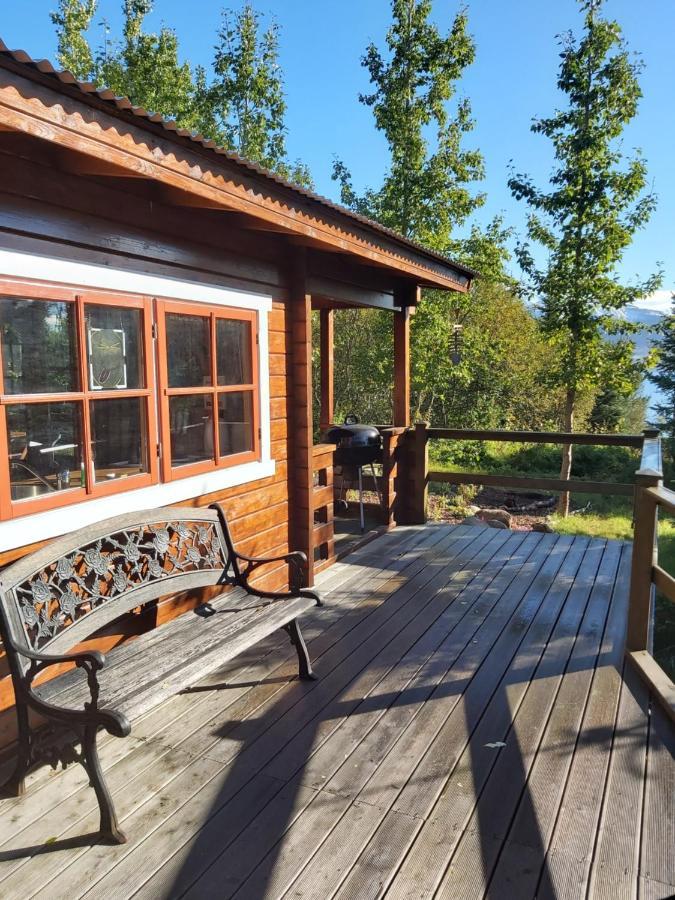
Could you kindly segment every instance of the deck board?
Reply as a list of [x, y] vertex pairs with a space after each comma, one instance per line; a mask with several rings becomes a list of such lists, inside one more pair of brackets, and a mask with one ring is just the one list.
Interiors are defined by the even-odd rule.
[[320, 681], [310, 684], [297, 682], [295, 657], [284, 635], [273, 636], [222, 669], [193, 692], [170, 698], [136, 724], [129, 740], [102, 739], [101, 755], [129, 843], [119, 847], [88, 846], [80, 837], [98, 824], [93, 794], [78, 766], [56, 774], [36, 773], [26, 798], [0, 802], [0, 895], [4, 898], [206, 898], [328, 898], [535, 897], [667, 897], [675, 892], [674, 728], [623, 661], [630, 545], [605, 540], [431, 524], [398, 529], [370, 543], [320, 575], [326, 606], [307, 615], [304, 630]]

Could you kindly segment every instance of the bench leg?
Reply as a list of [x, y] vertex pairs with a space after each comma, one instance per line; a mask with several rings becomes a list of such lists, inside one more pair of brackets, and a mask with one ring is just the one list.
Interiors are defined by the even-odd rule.
[[88, 725], [85, 730], [82, 747], [83, 751], [83, 763], [96, 794], [100, 810], [100, 835], [102, 842], [116, 844], [126, 843], [126, 836], [120, 831], [111, 796], [104, 779], [98, 755], [96, 742], [97, 736], [97, 727], [93, 725]]
[[297, 620], [293, 620], [283, 627], [289, 635], [292, 643], [295, 647], [297, 652], [299, 663], [299, 677], [303, 680], [316, 680], [317, 676], [313, 673], [308, 652], [299, 624]]

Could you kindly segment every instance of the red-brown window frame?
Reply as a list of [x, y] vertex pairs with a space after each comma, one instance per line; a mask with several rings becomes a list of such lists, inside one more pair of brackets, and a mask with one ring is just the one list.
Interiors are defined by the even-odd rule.
[[[258, 315], [255, 311], [197, 302], [156, 299], [156, 318], [158, 329], [157, 345], [162, 459], [162, 479], [166, 482], [260, 460], [260, 406], [258, 340]], [[211, 385], [175, 388], [169, 387], [167, 358], [166, 313], [208, 318], [210, 323], [210, 345]], [[213, 419], [213, 456], [203, 461], [176, 466], [172, 465], [171, 452], [169, 401], [171, 396], [188, 396], [203, 395], [212, 397]], [[245, 321], [250, 322], [251, 346], [251, 366], [252, 380], [251, 384], [227, 385], [217, 385], [216, 323], [218, 319]], [[218, 395], [230, 392], [250, 392], [252, 399], [252, 450], [221, 457], [219, 452]]]
[[[2, 363], [2, 347], [0, 341], [0, 456], [4, 467], [0, 481], [0, 519], [6, 520], [87, 500], [148, 486], [158, 481], [156, 398], [152, 328], [152, 310], [151, 297], [41, 283], [28, 280], [3, 277], [0, 287], [0, 301], [6, 297], [69, 302], [74, 304], [76, 315], [77, 366], [80, 391], [31, 394], [4, 394], [4, 367]], [[5, 407], [14, 404], [73, 402], [80, 404], [83, 452], [85, 466], [85, 485], [32, 499], [12, 500], [9, 467], [9, 440]], [[92, 390], [89, 385], [85, 316], [86, 304], [140, 309], [143, 330], [143, 367], [145, 387], [120, 390]], [[145, 398], [147, 455], [148, 471], [112, 481], [95, 483], [92, 450], [90, 402], [116, 398]]]

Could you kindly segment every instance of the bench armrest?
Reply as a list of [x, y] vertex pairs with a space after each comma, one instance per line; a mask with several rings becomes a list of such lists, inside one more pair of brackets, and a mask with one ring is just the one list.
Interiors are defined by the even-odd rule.
[[[21, 680], [21, 688], [27, 702], [38, 712], [50, 718], [72, 725], [101, 725], [112, 734], [122, 737], [130, 733], [130, 726], [125, 716], [112, 710], [98, 710], [99, 687], [97, 674], [105, 663], [105, 656], [97, 650], [75, 652], [64, 654], [41, 653], [25, 647], [18, 646], [13, 642], [9, 642], [12, 651], [30, 660], [30, 665]], [[57, 706], [42, 699], [33, 691], [33, 682], [37, 675], [51, 666], [65, 663], [75, 663], [76, 667], [85, 669], [91, 700], [85, 703], [83, 711]]]
[[[234, 563], [235, 581], [248, 592], [257, 596], [273, 600], [279, 600], [303, 596], [315, 599], [318, 606], [322, 605], [318, 594], [304, 587], [307, 562], [307, 555], [302, 551], [294, 551], [276, 556], [264, 557], [252, 557], [241, 553], [235, 549], [223, 507], [218, 503], [214, 503], [209, 507], [217, 512], [230, 559]], [[249, 585], [249, 578], [253, 571], [263, 565], [273, 562], [288, 562], [290, 569], [290, 593], [278, 593], [261, 591]], [[237, 564], [240, 560], [244, 564], [243, 569], [239, 571]]]
[[305, 553], [301, 551], [294, 551], [276, 556], [264, 557], [251, 557], [235, 551], [236, 558], [246, 564], [241, 574], [243, 578], [247, 581], [254, 570], [260, 566], [274, 562], [288, 562], [291, 571], [290, 584], [292, 591], [297, 593], [304, 585], [304, 573], [307, 562], [307, 558]]

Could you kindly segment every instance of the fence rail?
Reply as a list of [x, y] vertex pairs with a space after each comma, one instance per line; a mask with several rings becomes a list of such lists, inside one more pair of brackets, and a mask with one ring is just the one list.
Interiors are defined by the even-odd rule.
[[[643, 454], [647, 443], [657, 438], [658, 432], [647, 431], [639, 435], [579, 433], [470, 430], [431, 428], [418, 425], [420, 442], [439, 439], [488, 442], [501, 442], [573, 445], [619, 446], [643, 450]], [[480, 472], [450, 472], [439, 470], [427, 470], [427, 482], [482, 485], [534, 490], [545, 490], [575, 493], [595, 493], [607, 495], [634, 496], [634, 485], [630, 483], [617, 483], [543, 477], [518, 476]]]

